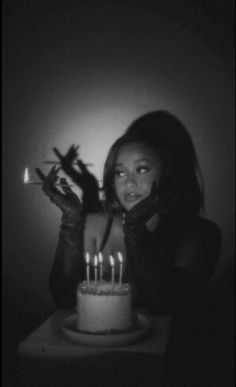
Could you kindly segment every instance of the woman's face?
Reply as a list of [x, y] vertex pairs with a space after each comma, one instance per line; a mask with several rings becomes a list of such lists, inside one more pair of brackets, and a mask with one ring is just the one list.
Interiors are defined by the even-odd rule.
[[132, 142], [121, 147], [118, 153], [115, 165], [115, 169], [114, 186], [117, 198], [127, 212], [139, 202], [149, 196], [152, 186], [152, 184], [155, 180], [158, 188], [163, 168], [163, 163], [155, 151], [147, 145], [139, 142]]

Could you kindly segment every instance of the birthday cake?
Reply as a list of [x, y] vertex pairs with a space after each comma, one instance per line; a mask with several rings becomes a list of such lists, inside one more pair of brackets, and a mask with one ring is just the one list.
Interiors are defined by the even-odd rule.
[[77, 291], [77, 308], [76, 329], [82, 332], [99, 333], [104, 334], [108, 333], [125, 331], [131, 328], [133, 324], [131, 305], [131, 289], [129, 284], [125, 283], [121, 284], [115, 282], [112, 288], [111, 282], [99, 281], [96, 284], [93, 280], [88, 285], [88, 281], [84, 281], [79, 284]]

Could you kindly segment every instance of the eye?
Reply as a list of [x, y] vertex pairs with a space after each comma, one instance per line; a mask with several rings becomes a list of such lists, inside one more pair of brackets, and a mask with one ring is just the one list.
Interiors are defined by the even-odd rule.
[[136, 173], [143, 174], [149, 172], [150, 168], [146, 166], [141, 166], [139, 167], [138, 167], [136, 171], [138, 172]]
[[114, 174], [116, 178], [117, 177], [121, 177], [125, 176], [125, 172], [122, 170], [115, 170]]

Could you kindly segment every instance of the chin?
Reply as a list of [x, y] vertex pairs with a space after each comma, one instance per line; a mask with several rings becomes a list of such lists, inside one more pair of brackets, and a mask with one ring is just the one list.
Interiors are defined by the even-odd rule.
[[123, 204], [123, 206], [126, 211], [130, 211], [133, 207], [139, 203], [139, 201], [134, 201], [136, 202], [128, 203]]

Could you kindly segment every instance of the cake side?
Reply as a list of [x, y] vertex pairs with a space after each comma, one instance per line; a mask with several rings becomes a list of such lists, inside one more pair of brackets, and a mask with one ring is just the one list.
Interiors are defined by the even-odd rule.
[[116, 283], [113, 291], [111, 285], [112, 284], [104, 282], [99, 284], [90, 283], [89, 288], [86, 282], [82, 282], [78, 287], [77, 294], [77, 319], [76, 328], [80, 331], [96, 333], [107, 333], [110, 331], [121, 331], [126, 330], [132, 327], [131, 292], [129, 284], [123, 284], [120, 286]]
[[108, 295], [108, 294], [112, 295], [117, 294], [121, 295], [124, 294], [124, 295], [131, 292], [131, 288], [129, 284], [127, 283], [118, 284], [120, 283], [114, 283], [114, 288], [111, 283], [112, 282], [102, 281], [103, 282], [99, 281], [96, 283], [94, 281], [90, 281], [88, 285], [87, 281], [84, 281], [79, 284], [77, 291], [84, 294], [104, 295]]

